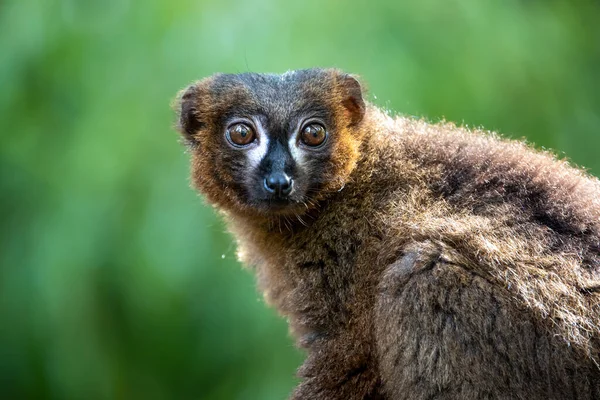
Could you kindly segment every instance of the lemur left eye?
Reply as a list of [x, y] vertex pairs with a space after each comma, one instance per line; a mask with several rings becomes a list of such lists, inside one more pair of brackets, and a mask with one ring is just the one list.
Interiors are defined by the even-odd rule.
[[245, 146], [253, 142], [256, 136], [253, 129], [249, 126], [243, 123], [238, 123], [231, 126], [227, 131], [227, 138], [233, 145], [238, 146]]
[[308, 125], [304, 127], [301, 133], [301, 139], [304, 144], [311, 147], [315, 147], [321, 145], [325, 141], [326, 137], [326, 131], [323, 125], [315, 123]]

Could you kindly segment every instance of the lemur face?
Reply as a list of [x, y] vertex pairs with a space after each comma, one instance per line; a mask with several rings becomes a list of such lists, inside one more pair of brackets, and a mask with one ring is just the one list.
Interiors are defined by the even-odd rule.
[[226, 208], [263, 213], [298, 213], [310, 208], [327, 194], [340, 189], [344, 184], [356, 161], [361, 137], [359, 126], [365, 109], [360, 86], [355, 79], [336, 70], [301, 70], [279, 75], [254, 74], [218, 75], [205, 79], [189, 87], [181, 96], [179, 127], [192, 152], [192, 177], [197, 188], [206, 195], [209, 201]]

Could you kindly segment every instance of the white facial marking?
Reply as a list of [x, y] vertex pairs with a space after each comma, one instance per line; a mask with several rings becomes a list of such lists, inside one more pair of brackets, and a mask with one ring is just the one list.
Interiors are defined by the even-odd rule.
[[288, 146], [293, 159], [297, 165], [302, 165], [302, 164], [304, 160], [304, 153], [301, 148], [297, 145], [298, 140], [298, 136], [297, 134], [293, 134], [288, 140]]
[[257, 168], [262, 160], [265, 156], [267, 152], [269, 139], [267, 134], [263, 128], [259, 121], [255, 121], [255, 125], [258, 131], [257, 133], [258, 137], [258, 146], [256, 146], [246, 152], [246, 156], [249, 162], [251, 168]]

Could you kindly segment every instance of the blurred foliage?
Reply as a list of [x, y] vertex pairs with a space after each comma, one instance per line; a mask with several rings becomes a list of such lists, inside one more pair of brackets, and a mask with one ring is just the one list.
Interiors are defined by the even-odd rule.
[[276, 72], [311, 66], [335, 66], [361, 75], [368, 84], [370, 99], [383, 107], [434, 120], [444, 118], [471, 126], [482, 126], [556, 149], [597, 174], [600, 170], [600, 4], [595, 1], [482, 1], [478, 0], [349, 2], [340, 0], [295, 2], [223, 0], [218, 1], [116, 0], [6, 0], [0, 3], [0, 224], [0, 398], [9, 399], [284, 399], [295, 383], [294, 372], [303, 357], [289, 339], [285, 322], [263, 303], [250, 274], [235, 262], [235, 249], [221, 222], [188, 186], [186, 156], [171, 127], [174, 118], [168, 104], [177, 91], [190, 82], [218, 71], [233, 72], [251, 71]]

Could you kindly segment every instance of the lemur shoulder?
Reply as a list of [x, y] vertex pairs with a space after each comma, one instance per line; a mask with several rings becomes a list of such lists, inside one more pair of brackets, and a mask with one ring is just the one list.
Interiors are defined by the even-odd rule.
[[240, 261], [254, 269], [266, 300], [288, 319], [297, 344], [307, 350], [307, 358], [299, 372], [302, 381], [292, 395], [292, 399], [543, 399], [600, 398], [600, 181], [548, 153], [537, 151], [521, 142], [504, 140], [492, 133], [458, 127], [450, 123], [431, 124], [415, 118], [393, 117], [364, 101], [361, 87], [355, 77], [334, 69], [310, 69], [282, 74], [218, 74], [195, 83], [181, 92], [176, 103], [180, 131], [190, 151], [192, 183], [219, 211], [236, 239]]

